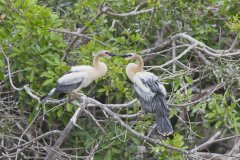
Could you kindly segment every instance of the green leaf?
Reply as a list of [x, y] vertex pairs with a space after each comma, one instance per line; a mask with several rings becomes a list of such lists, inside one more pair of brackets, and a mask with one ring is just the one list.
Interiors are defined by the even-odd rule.
[[33, 82], [35, 73], [34, 70], [32, 70], [29, 78], [30, 82]]
[[105, 154], [104, 160], [112, 160], [112, 153], [110, 149], [109, 152], [108, 150], [106, 156]]
[[67, 103], [66, 109], [68, 110], [66, 111], [70, 111], [68, 112], [72, 111], [73, 107], [71, 104]]
[[51, 83], [53, 83], [54, 79], [49, 79], [45, 81], [44, 81], [42, 85], [43, 86], [45, 86]]
[[187, 76], [185, 76], [185, 78], [188, 83], [188, 84], [192, 85], [193, 83], [193, 79], [191, 77]]
[[62, 114], [62, 109], [59, 109], [57, 112], [57, 116], [60, 117]]
[[216, 129], [217, 128], [222, 124], [222, 121], [219, 121], [214, 125]]

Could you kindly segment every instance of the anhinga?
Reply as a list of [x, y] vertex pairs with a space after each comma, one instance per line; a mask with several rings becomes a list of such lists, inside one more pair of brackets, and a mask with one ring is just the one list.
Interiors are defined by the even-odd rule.
[[136, 60], [137, 64], [133, 63], [129, 63], [126, 68], [126, 73], [129, 79], [134, 83], [134, 87], [137, 97], [137, 98], [140, 102], [143, 109], [144, 110], [155, 115], [158, 131], [161, 135], [166, 136], [172, 134], [173, 132], [172, 126], [168, 117], [168, 113], [166, 99], [167, 93], [165, 88], [160, 82], [158, 77], [152, 73], [144, 71], [143, 69], [144, 63], [142, 57], [137, 54], [133, 53], [128, 53], [130, 54], [119, 55], [119, 56], [124, 58], [127, 60]]
[[40, 102], [43, 103], [49, 99], [52, 94], [57, 93], [68, 93], [77, 92], [79, 89], [87, 87], [88, 85], [99, 78], [104, 76], [107, 72], [107, 67], [105, 63], [99, 61], [100, 56], [110, 57], [115, 55], [115, 54], [105, 50], [97, 53], [93, 60], [93, 66], [88, 66], [84, 65], [80, 66], [75, 66], [71, 67], [70, 71], [68, 72], [58, 79], [57, 86], [50, 91], [46, 96], [41, 97]]

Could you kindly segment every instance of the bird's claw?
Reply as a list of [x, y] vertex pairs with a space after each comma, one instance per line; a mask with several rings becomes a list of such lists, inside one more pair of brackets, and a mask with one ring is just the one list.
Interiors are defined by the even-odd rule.
[[71, 101], [79, 98], [79, 97], [86, 96], [82, 93], [78, 93], [74, 92], [70, 94], [69, 98]]

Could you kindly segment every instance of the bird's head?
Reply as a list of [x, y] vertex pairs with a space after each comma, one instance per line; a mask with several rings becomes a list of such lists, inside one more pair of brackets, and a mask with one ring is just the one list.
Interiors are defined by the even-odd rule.
[[103, 56], [108, 58], [108, 59], [114, 56], [116, 56], [116, 54], [108, 51], [106, 50], [102, 50], [104, 51], [100, 51], [100, 54]]
[[137, 54], [135, 53], [129, 53], [127, 54], [117, 55], [123, 58], [125, 58], [125, 60], [130, 60], [135, 59]]

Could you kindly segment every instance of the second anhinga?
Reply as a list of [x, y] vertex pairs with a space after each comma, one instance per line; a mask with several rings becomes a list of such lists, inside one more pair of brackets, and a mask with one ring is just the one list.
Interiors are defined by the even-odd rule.
[[144, 71], [143, 69], [144, 63], [142, 57], [137, 54], [133, 53], [128, 53], [130, 54], [119, 55], [119, 56], [124, 58], [127, 60], [136, 60], [137, 64], [133, 63], [129, 63], [126, 68], [126, 73], [129, 79], [134, 83], [134, 87], [137, 97], [137, 98], [140, 102], [143, 109], [144, 110], [155, 115], [158, 131], [161, 135], [166, 136], [172, 134], [173, 132], [172, 126], [168, 117], [168, 113], [166, 99], [167, 93], [165, 88], [160, 82], [158, 77], [152, 73]]

